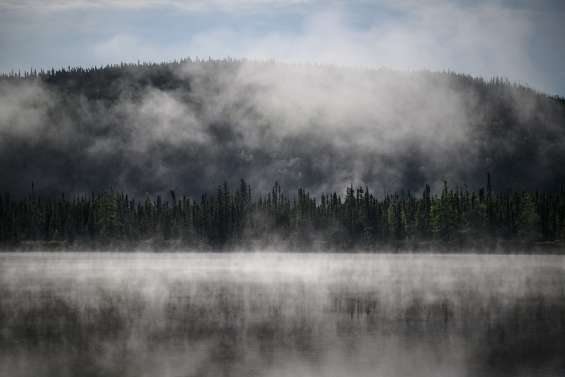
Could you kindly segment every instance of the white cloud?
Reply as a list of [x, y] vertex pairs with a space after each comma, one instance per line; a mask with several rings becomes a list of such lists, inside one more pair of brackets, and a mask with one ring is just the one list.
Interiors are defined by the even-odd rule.
[[5, 9], [28, 9], [45, 10], [49, 11], [89, 8], [134, 8], [157, 7], [173, 7], [190, 10], [217, 9], [250, 8], [263, 5], [268, 6], [281, 6], [301, 4], [311, 2], [308, 0], [4, 0], [0, 5], [0, 10]]
[[[555, 77], [562, 76], [557, 65], [546, 61], [559, 61], [557, 36], [562, 27], [555, 27], [544, 40], [548, 45], [544, 47], [549, 58], [533, 56], [532, 36], [539, 38], [541, 10], [523, 1], [515, 6], [501, 0], [489, 3], [482, 0], [472, 3], [461, 1], [435, 0], [383, 0], [373, 1], [353, 0], [349, 2], [310, 0], [92, 0], [0, 0], [0, 10], [16, 8], [27, 14], [36, 9], [45, 10], [91, 8], [132, 9], [175, 8], [189, 10], [221, 10], [226, 23], [212, 22], [188, 28], [185, 35], [178, 23], [171, 33], [156, 22], [148, 25], [148, 30], [140, 30], [140, 25], [120, 24], [106, 31], [100, 24], [100, 20], [88, 12], [82, 12], [78, 22], [62, 16], [44, 17], [53, 21], [42, 28], [58, 29], [60, 25], [67, 25], [62, 33], [78, 32], [81, 38], [89, 37], [87, 43], [68, 52], [70, 65], [87, 61], [92, 64], [103, 64], [124, 61], [162, 61], [184, 57], [241, 57], [300, 62], [313, 62], [360, 66], [383, 66], [406, 70], [419, 69], [441, 70], [446, 69], [489, 77], [501, 76], [551, 92], [556, 90]], [[361, 10], [385, 13], [360, 27], [352, 24], [351, 14]], [[37, 22], [30, 22], [24, 27], [10, 25], [8, 41], [30, 32], [41, 34], [34, 26]], [[293, 30], [285, 18], [277, 19], [277, 6], [290, 6], [303, 12], [294, 13]], [[257, 28], [252, 24], [266, 13], [273, 27]], [[265, 10], [251, 19], [241, 17], [240, 10]], [[547, 71], [549, 63], [554, 68], [550, 75]], [[355, 4], [362, 4], [365, 8], [357, 9]], [[242, 24], [252, 19], [251, 24]]]
[[95, 46], [96, 56], [103, 62], [126, 60], [165, 60], [184, 56], [215, 57], [242, 57], [299, 62], [311, 62], [361, 66], [382, 66], [405, 70], [422, 69], [440, 70], [447, 69], [484, 76], [504, 76], [516, 81], [525, 82], [538, 87], [546, 87], [543, 72], [538, 72], [529, 53], [528, 38], [534, 30], [527, 11], [488, 5], [463, 6], [439, 0], [428, 2], [428, 7], [416, 6], [410, 8], [406, 6], [410, 1], [395, 3], [396, 9], [403, 9], [404, 15], [400, 17], [389, 17], [364, 29], [352, 28], [338, 6], [311, 14], [305, 20], [304, 29], [300, 31], [275, 31], [264, 33], [242, 33], [226, 27], [201, 31], [173, 44], [165, 45], [153, 45], [131, 35], [118, 35]]

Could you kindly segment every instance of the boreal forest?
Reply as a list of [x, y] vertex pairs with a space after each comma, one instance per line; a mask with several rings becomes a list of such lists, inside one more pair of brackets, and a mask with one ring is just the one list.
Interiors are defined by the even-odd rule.
[[521, 245], [528, 250], [562, 243], [565, 237], [565, 100], [501, 78], [484, 79], [451, 72], [406, 71], [238, 60], [184, 60], [171, 62], [124, 64], [99, 67], [13, 72], [0, 76], [0, 243], [3, 248], [68, 247], [102, 248], [139, 246], [204, 249], [225, 249], [281, 245], [293, 249], [375, 250], [381, 248], [424, 250], [441, 245], [453, 249], [473, 248], [494, 250]]
[[277, 182], [267, 194], [254, 195], [251, 187], [242, 179], [237, 189], [231, 190], [225, 182], [213, 195], [204, 194], [199, 198], [178, 197], [172, 190], [166, 198], [158, 197], [135, 200], [124, 193], [110, 192], [70, 198], [64, 197], [45, 199], [32, 195], [20, 200], [13, 200], [7, 195], [0, 199], [0, 241], [4, 247], [43, 248], [132, 248], [180, 248], [224, 250], [247, 248], [284, 247], [291, 250], [423, 250], [448, 248], [452, 251], [474, 249], [504, 252], [510, 246], [514, 252], [556, 249], [565, 239], [565, 189], [552, 193], [528, 192], [493, 192], [489, 176], [486, 188], [474, 193], [462, 188], [449, 189], [446, 182], [439, 195], [433, 195], [427, 185], [420, 196], [405, 192], [377, 198], [365, 187], [348, 187], [344, 196], [337, 193], [323, 194], [318, 200], [302, 188], [290, 195], [282, 191]]

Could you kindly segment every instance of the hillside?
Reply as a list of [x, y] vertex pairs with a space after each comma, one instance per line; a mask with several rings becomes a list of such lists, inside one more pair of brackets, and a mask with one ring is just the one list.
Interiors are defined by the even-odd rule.
[[443, 181], [476, 189], [484, 185], [486, 172], [491, 172], [495, 189], [555, 190], [565, 182], [565, 101], [500, 79], [487, 80], [454, 73], [413, 72], [226, 60], [184, 61], [159, 64], [125, 64], [90, 69], [76, 68], [5, 75], [0, 80], [0, 191], [20, 195], [29, 194], [33, 181], [35, 191], [42, 193], [83, 193], [113, 189], [125, 191], [135, 196], [152, 195], [175, 190], [180, 194], [197, 195], [225, 181], [235, 184], [243, 177], [259, 191], [269, 191], [276, 180], [285, 188], [304, 187], [315, 195], [325, 192], [340, 191], [351, 184], [368, 186], [378, 195], [399, 190], [421, 190], [430, 182], [433, 192], [439, 192]]

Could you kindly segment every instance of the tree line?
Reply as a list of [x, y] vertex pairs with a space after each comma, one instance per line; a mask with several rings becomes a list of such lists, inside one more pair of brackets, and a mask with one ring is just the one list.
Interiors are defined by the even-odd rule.
[[160, 196], [135, 199], [122, 192], [111, 191], [75, 196], [42, 197], [33, 193], [23, 198], [11, 198], [9, 194], [0, 195], [0, 242], [4, 249], [29, 244], [81, 245], [89, 247], [133, 246], [147, 243], [185, 248], [218, 250], [261, 245], [282, 245], [293, 249], [316, 248], [327, 250], [379, 249], [386, 246], [400, 248], [426, 248], [421, 245], [446, 246], [456, 249], [470, 246], [493, 245], [499, 242], [512, 242], [524, 245], [565, 241], [565, 188], [552, 192], [505, 191], [497, 192], [492, 190], [489, 177], [487, 187], [474, 191], [460, 187], [450, 188], [446, 182], [440, 192], [433, 194], [428, 184], [420, 194], [401, 192], [378, 197], [366, 187], [347, 187], [345, 193], [327, 193], [316, 197], [300, 187], [293, 193], [286, 193], [277, 182], [270, 192], [255, 194], [245, 179], [233, 190], [226, 182], [213, 193], [204, 193], [199, 198], [179, 197], [171, 190], [166, 199]]
[[[130, 89], [151, 86], [162, 89], [190, 89], [190, 83], [184, 83], [174, 71], [187, 66], [197, 67], [215, 72], [235, 72], [242, 64], [253, 64], [257, 69], [263, 66], [281, 65], [289, 67], [297, 67], [346, 73], [375, 73], [387, 69], [335, 66], [330, 64], [310, 63], [287, 63], [270, 60], [237, 59], [231, 58], [218, 59], [206, 58], [192, 58], [188, 57], [176, 60], [159, 62], [138, 61], [87, 67], [73, 66], [46, 69], [40, 68], [20, 69], [7, 72], [0, 72], [0, 82], [17, 83], [24, 81], [39, 81], [59, 89], [64, 93], [81, 94], [90, 99], [115, 99], [125, 87]], [[536, 97], [553, 100], [565, 106], [565, 98], [558, 95], [549, 95], [522, 84], [512, 82], [505, 77], [495, 76], [487, 79], [466, 74], [449, 71], [436, 72], [424, 70], [419, 73], [438, 80], [446, 80], [451, 81], [453, 86], [474, 90], [481, 95], [499, 96], [513, 90], [530, 94]]]

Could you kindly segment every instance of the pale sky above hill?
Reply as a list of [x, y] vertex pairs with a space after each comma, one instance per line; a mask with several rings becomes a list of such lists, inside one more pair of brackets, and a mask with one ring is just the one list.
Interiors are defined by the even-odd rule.
[[101, 65], [111, 63], [145, 61], [163, 61], [185, 57], [218, 58], [222, 57], [272, 59], [287, 61], [362, 66], [387, 67], [404, 70], [424, 69], [449, 70], [488, 77], [501, 76], [552, 94], [565, 95], [565, 2], [557, 0], [517, 1], [380, 0], [323, 1], [317, 0], [80, 0], [0, 0], [0, 70], [5, 72], [19, 69]]

